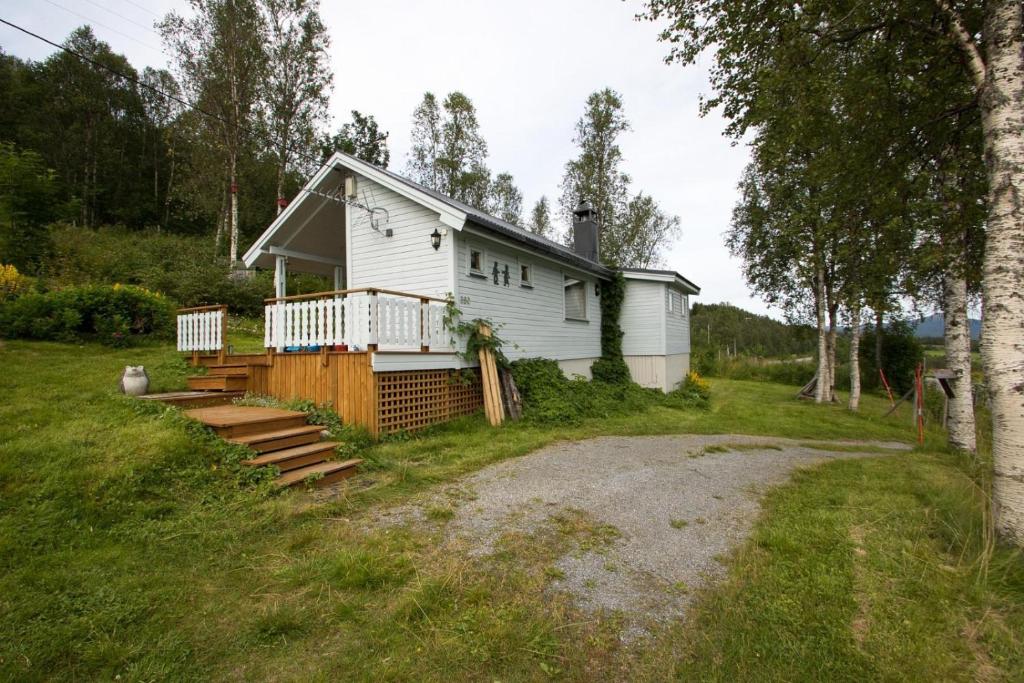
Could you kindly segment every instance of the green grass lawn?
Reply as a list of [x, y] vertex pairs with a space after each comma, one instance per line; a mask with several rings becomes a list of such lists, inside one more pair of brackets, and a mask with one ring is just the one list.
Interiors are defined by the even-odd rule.
[[493, 680], [638, 680], [1014, 679], [1024, 670], [1024, 560], [1006, 548], [982, 552], [984, 496], [969, 461], [944, 450], [942, 434], [930, 430], [924, 447], [902, 455], [836, 462], [798, 473], [791, 484], [773, 490], [751, 540], [730, 558], [728, 579], [700, 596], [688, 622], [664, 628], [639, 645], [619, 641], [615, 615], [582, 616], [566, 598], [546, 590], [552, 562], [566, 547], [600, 531], [582, 521], [556, 532], [504, 539], [499, 552], [481, 560], [437, 549], [448, 515], [437, 513], [427, 528], [377, 528], [372, 514], [498, 460], [523, 454], [552, 441], [609, 434], [740, 433], [819, 439], [911, 440], [909, 413], [883, 420], [884, 401], [866, 396], [860, 414], [794, 400], [795, 387], [716, 379], [710, 411], [653, 408], [646, 413], [591, 421], [569, 429], [513, 424], [494, 431], [478, 416], [433, 429], [421, 438], [384, 442], [366, 450], [364, 471], [341, 500], [321, 501], [302, 491], [278, 495], [234, 465], [235, 454], [170, 412], [142, 408], [114, 392], [120, 371], [127, 364], [146, 364], [157, 391], [181, 388], [188, 369], [168, 346], [123, 350], [45, 343], [5, 342], [0, 354], [0, 680], [78, 679]]

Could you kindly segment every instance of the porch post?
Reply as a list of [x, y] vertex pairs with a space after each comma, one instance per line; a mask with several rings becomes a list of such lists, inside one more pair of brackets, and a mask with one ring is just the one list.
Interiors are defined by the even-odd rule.
[[344, 270], [342, 266], [334, 266], [334, 287], [335, 291], [345, 289], [345, 281]]
[[282, 255], [276, 255], [274, 283], [275, 287], [275, 297], [279, 298], [286, 296], [286, 278], [287, 272], [286, 257]]

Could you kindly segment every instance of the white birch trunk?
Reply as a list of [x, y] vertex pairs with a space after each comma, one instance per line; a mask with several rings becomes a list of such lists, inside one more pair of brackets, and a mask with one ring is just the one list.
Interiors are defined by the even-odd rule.
[[237, 260], [239, 235], [238, 218], [239, 211], [238, 202], [237, 179], [237, 155], [232, 154], [230, 172], [230, 217], [229, 250], [229, 268], [233, 269]]
[[827, 357], [828, 382], [826, 388], [825, 400], [832, 402], [837, 400], [835, 394], [836, 358], [837, 337], [838, 333], [837, 309], [835, 305], [829, 305], [829, 327], [826, 339]]
[[1020, 0], [991, 0], [987, 4], [984, 30], [987, 62], [981, 104], [989, 194], [985, 259], [982, 352], [992, 411], [993, 429], [993, 496], [995, 524], [998, 532], [1024, 547], [1024, 43], [1024, 22]]
[[815, 297], [816, 301], [816, 320], [818, 336], [818, 358], [817, 381], [815, 389], [815, 402], [820, 403], [827, 398], [826, 387], [828, 379], [828, 357], [825, 324], [825, 276], [823, 266], [818, 266], [816, 273]]
[[850, 353], [850, 391], [848, 405], [849, 410], [858, 411], [861, 392], [861, 384], [859, 358], [861, 327], [861, 306], [859, 302], [854, 302], [851, 306], [850, 312], [851, 326]]
[[976, 449], [976, 443], [973, 392], [971, 376], [970, 335], [968, 317], [966, 280], [963, 276], [948, 274], [944, 279], [944, 342], [948, 369], [957, 374], [950, 382], [954, 396], [948, 402], [948, 444], [954, 448], [974, 453]]

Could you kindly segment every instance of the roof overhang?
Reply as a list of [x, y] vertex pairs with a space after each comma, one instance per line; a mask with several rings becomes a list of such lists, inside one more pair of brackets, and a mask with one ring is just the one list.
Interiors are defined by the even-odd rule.
[[680, 289], [685, 293], [699, 296], [700, 288], [675, 271], [640, 269], [623, 269], [622, 273], [625, 279], [630, 280], [643, 280], [667, 283]]
[[276, 251], [280, 254], [281, 246], [274, 243], [283, 241], [286, 245], [288, 240], [277, 239], [299, 230], [326, 205], [334, 201], [319, 194], [339, 183], [334, 178], [338, 171], [348, 170], [372, 180], [380, 185], [437, 213], [441, 223], [456, 230], [462, 230], [466, 222], [466, 213], [384, 173], [372, 165], [340, 152], [335, 152], [307, 182], [297, 196], [268, 227], [245, 253], [242, 259], [247, 268], [256, 265], [267, 265], [268, 258]]

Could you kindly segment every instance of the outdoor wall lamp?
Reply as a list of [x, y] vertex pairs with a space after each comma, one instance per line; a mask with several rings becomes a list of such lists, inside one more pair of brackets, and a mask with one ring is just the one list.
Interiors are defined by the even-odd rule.
[[432, 246], [435, 251], [439, 249], [441, 242], [442, 235], [438, 231], [436, 228], [430, 236]]

